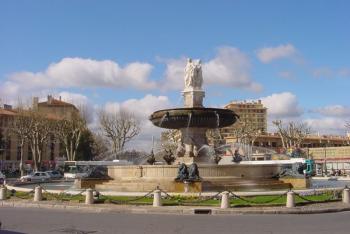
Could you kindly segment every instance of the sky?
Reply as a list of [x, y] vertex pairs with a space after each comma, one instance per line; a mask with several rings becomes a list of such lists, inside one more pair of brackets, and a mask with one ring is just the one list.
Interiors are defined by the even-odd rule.
[[160, 0], [138, 1], [134, 0], [120, 1], [74, 0], [28, 1], [2, 0], [0, 4], [0, 93], [1, 103], [15, 104], [18, 99], [27, 100], [37, 95], [43, 100], [50, 94], [78, 104], [87, 104], [93, 110], [104, 108], [111, 110], [127, 108], [142, 120], [142, 132], [138, 139], [140, 145], [147, 144], [153, 135], [158, 136], [160, 131], [148, 121], [148, 116], [155, 110], [182, 106], [183, 70], [188, 57], [202, 60], [203, 68], [204, 88], [206, 92], [205, 107], [221, 107], [233, 100], [261, 100], [268, 109], [269, 123], [276, 119], [307, 122], [315, 133], [328, 134], [346, 134], [345, 122], [350, 119], [349, 89], [350, 85], [350, 2], [346, 0], [324, 1], [320, 0], [300, 1], [248, 1], [222, 0], [210, 1]]

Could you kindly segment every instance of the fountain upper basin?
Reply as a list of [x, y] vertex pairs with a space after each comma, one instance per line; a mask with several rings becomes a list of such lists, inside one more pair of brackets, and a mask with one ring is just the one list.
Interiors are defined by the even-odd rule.
[[162, 128], [173, 129], [177, 129], [190, 127], [205, 128], [220, 128], [224, 127], [229, 126], [235, 123], [239, 116], [232, 111], [227, 109], [211, 108], [199, 108], [182, 108], [166, 109], [157, 111], [152, 114], [149, 118], [154, 125]]

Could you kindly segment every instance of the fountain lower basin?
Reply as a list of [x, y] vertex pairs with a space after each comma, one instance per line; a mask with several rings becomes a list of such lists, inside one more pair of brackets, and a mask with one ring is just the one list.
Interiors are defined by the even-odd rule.
[[[198, 167], [200, 176], [202, 180], [194, 185], [196, 190], [192, 192], [204, 192], [228, 190], [233, 191], [245, 191], [279, 189], [287, 189], [290, 185], [281, 181], [272, 178], [280, 173], [280, 165], [254, 165], [244, 164], [222, 165], [200, 164]], [[128, 166], [108, 166], [108, 175], [114, 179], [104, 184], [95, 185], [97, 190], [107, 190], [131, 192], [147, 192], [152, 190], [158, 186], [162, 189], [168, 192], [184, 192], [183, 187], [183, 182], [177, 182], [173, 179], [177, 176], [178, 170], [178, 165], [132, 165]]]

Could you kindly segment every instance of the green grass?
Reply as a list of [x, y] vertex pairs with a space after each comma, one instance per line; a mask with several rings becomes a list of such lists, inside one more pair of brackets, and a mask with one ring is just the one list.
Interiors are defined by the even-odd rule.
[[7, 190], [7, 198], [11, 198], [11, 196], [13, 196], [20, 199], [32, 199], [34, 195], [33, 193], [32, 193], [17, 191], [14, 193], [10, 190]]
[[68, 201], [81, 202], [85, 201], [85, 196], [81, 195], [82, 194], [77, 195], [63, 194], [64, 193], [57, 194], [47, 193], [43, 193], [43, 197], [45, 200], [54, 201], [52, 200], [64, 201]]

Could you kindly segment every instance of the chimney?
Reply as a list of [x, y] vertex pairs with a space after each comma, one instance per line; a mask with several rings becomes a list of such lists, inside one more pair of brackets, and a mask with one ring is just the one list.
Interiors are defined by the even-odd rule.
[[52, 104], [52, 99], [53, 101], [52, 95], [48, 95], [47, 98], [47, 102], [48, 104]]
[[261, 100], [258, 100], [258, 104], [261, 104]]
[[59, 100], [62, 101], [61, 96], [59, 96]]
[[33, 110], [37, 110], [38, 108], [38, 104], [39, 98], [37, 97], [33, 97], [33, 99], [32, 106]]

